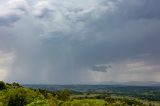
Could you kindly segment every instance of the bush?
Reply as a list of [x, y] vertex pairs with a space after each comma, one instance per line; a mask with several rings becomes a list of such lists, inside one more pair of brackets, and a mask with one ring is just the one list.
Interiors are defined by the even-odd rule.
[[63, 89], [65, 90], [60, 91], [57, 93], [58, 99], [63, 100], [61, 101], [66, 101], [70, 99], [70, 91], [67, 89]]
[[19, 87], [23, 87], [19, 84], [14, 82], [12, 85], [14, 86], [12, 87], [18, 88]]
[[[27, 106], [49, 106], [47, 102], [49, 101], [43, 100], [37, 100], [39, 101], [35, 101], [31, 103], [26, 105]], [[52, 106], [51, 104], [50, 106]]]
[[15, 89], [10, 90], [10, 92], [8, 92], [8, 98], [9, 96], [8, 101], [7, 105], [8, 104], [7, 106], [24, 106], [24, 105], [32, 103], [34, 101], [40, 100], [44, 99], [43, 95], [39, 94], [41, 93], [35, 92], [33, 90], [22, 88], [17, 88]]
[[26, 105], [26, 103], [25, 96], [21, 94], [14, 94], [16, 95], [11, 95], [11, 97], [10, 97], [8, 102], [8, 106], [22, 106]]
[[0, 90], [6, 89], [5, 83], [2, 81], [0, 81]]

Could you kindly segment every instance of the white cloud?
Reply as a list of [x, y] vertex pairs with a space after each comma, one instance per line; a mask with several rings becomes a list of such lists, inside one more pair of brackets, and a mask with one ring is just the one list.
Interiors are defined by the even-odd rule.
[[6, 1], [1, 3], [0, 8], [0, 12], [1, 10], [0, 15], [0, 26], [8, 26], [15, 22], [25, 14], [26, 14], [28, 6], [26, 1], [24, 0], [8, 0]]
[[54, 10], [54, 6], [48, 1], [41, 1], [37, 2], [32, 8], [33, 10], [33, 15], [43, 18], [41, 17], [47, 17], [48, 14], [49, 16], [49, 12], [53, 10]]
[[[109, 12], [113, 11], [116, 4], [113, 3], [115, 2], [108, 1], [108, 4], [104, 5], [102, 4], [102, 0], [98, 1], [100, 0], [91, 1], [93, 0], [77, 1], [72, 1], [74, 0], [66, 1], [63, 0], [61, 1], [54, 0], [56, 1], [49, 1], [51, 0], [43, 1], [44, 0], [36, 2], [32, 7], [33, 11], [34, 12], [30, 12], [34, 15], [39, 17], [38, 21], [41, 23], [41, 27], [43, 27], [44, 33], [42, 36], [47, 37], [53, 37], [58, 35], [54, 35], [53, 33], [60, 33], [58, 36], [63, 35], [69, 35], [71, 36], [67, 37], [71, 39], [76, 38], [75, 36], [78, 36], [78, 39], [83, 39], [85, 31], [88, 30], [87, 25], [90, 21], [93, 21], [100, 20], [103, 15], [107, 13], [107, 11]], [[83, 33], [79, 37], [77, 33]], [[75, 33], [74, 36], [72, 38], [73, 32]]]

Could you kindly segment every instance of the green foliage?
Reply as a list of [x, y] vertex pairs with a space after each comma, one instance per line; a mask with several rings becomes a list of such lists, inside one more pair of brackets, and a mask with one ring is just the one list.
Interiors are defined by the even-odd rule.
[[3, 104], [4, 103], [0, 102], [0, 106], [3, 106]]
[[92, 99], [83, 99], [81, 100], [75, 99], [71, 101], [66, 101], [62, 102], [60, 106], [104, 106], [105, 105], [105, 101], [104, 100]]
[[[17, 88], [15, 89], [10, 89], [8, 92], [8, 96], [6, 97], [10, 97], [8, 99], [8, 104], [13, 104], [14, 102], [18, 104], [22, 104], [21, 105], [22, 106], [30, 103], [33, 102], [34, 100], [43, 99], [45, 98], [38, 92], [33, 91], [33, 90], [22, 88]], [[16, 106], [20, 106], [20, 105], [14, 105]], [[13, 105], [8, 105], [11, 106]]]
[[21, 87], [21, 85], [17, 83], [14, 82], [12, 85], [14, 86], [12, 87]]
[[143, 100], [127, 97], [123, 96], [107, 95], [102, 93], [97, 95], [98, 94], [86, 93], [88, 92], [79, 94], [81, 95], [76, 95], [76, 94], [71, 96], [70, 92], [68, 89], [60, 90], [62, 91], [53, 92], [45, 90], [37, 89], [33, 89], [25, 88], [20, 85], [17, 83], [10, 84], [6, 83], [5, 85], [5, 83], [1, 81], [0, 84], [1, 88], [0, 93], [0, 106], [160, 106], [160, 103], [158, 102], [148, 102]]
[[39, 92], [45, 97], [49, 96], [47, 95], [50, 94], [53, 96], [56, 96], [56, 93], [54, 92], [41, 89], [34, 89], [34, 91], [38, 91]]
[[2, 81], [0, 81], [0, 90], [6, 89], [5, 83]]
[[143, 101], [137, 100], [139, 99], [135, 99], [131, 98], [133, 99], [129, 98], [115, 97], [109, 97], [105, 98], [106, 105], [109, 106], [149, 106], [148, 102], [147, 104]]
[[49, 102], [49, 106], [58, 106], [59, 102], [57, 98], [58, 97], [52, 97], [54, 96], [50, 97]]
[[63, 100], [61, 101], [66, 101], [70, 99], [70, 91], [67, 89], [63, 89], [65, 90], [60, 91], [57, 93], [58, 99]]
[[3, 103], [4, 106], [22, 106], [28, 104], [29, 104], [34, 101], [41, 100], [45, 99], [45, 98], [40, 92], [36, 91], [26, 88], [22, 88], [22, 87], [19, 88], [15, 87], [17, 88], [12, 87], [12, 85], [9, 86], [8, 84], [8, 89], [0, 91], [0, 102]]
[[8, 102], [8, 106], [23, 106], [27, 104], [27, 102], [25, 98], [25, 95], [24, 95], [20, 93], [19, 94], [11, 95]]
[[26, 105], [27, 106], [49, 106], [48, 101], [44, 100], [39, 100], [35, 101], [31, 103]]

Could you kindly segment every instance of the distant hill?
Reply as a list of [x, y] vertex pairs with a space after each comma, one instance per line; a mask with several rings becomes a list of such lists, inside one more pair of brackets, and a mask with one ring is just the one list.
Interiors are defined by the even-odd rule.
[[136, 81], [122, 82], [116, 82], [109, 81], [105, 82], [102, 82], [97, 84], [108, 85], [120, 85], [133, 86], [160, 86], [160, 82], [148, 81]]
[[160, 86], [160, 82], [148, 81], [132, 81], [123, 83], [121, 84], [125, 85], [138, 86]]

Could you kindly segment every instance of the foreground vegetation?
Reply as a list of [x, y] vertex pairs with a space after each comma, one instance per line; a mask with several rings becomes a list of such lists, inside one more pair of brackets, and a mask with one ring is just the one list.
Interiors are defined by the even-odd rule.
[[109, 95], [97, 94], [82, 94], [80, 95], [76, 94], [72, 94], [69, 90], [65, 89], [60, 91], [53, 92], [45, 90], [39, 89], [32, 89], [23, 87], [17, 83], [10, 84], [0, 81], [0, 106], [160, 106], [160, 104], [157, 102], [149, 102], [144, 100], [136, 99], [138, 98], [133, 98], [122, 96]]

